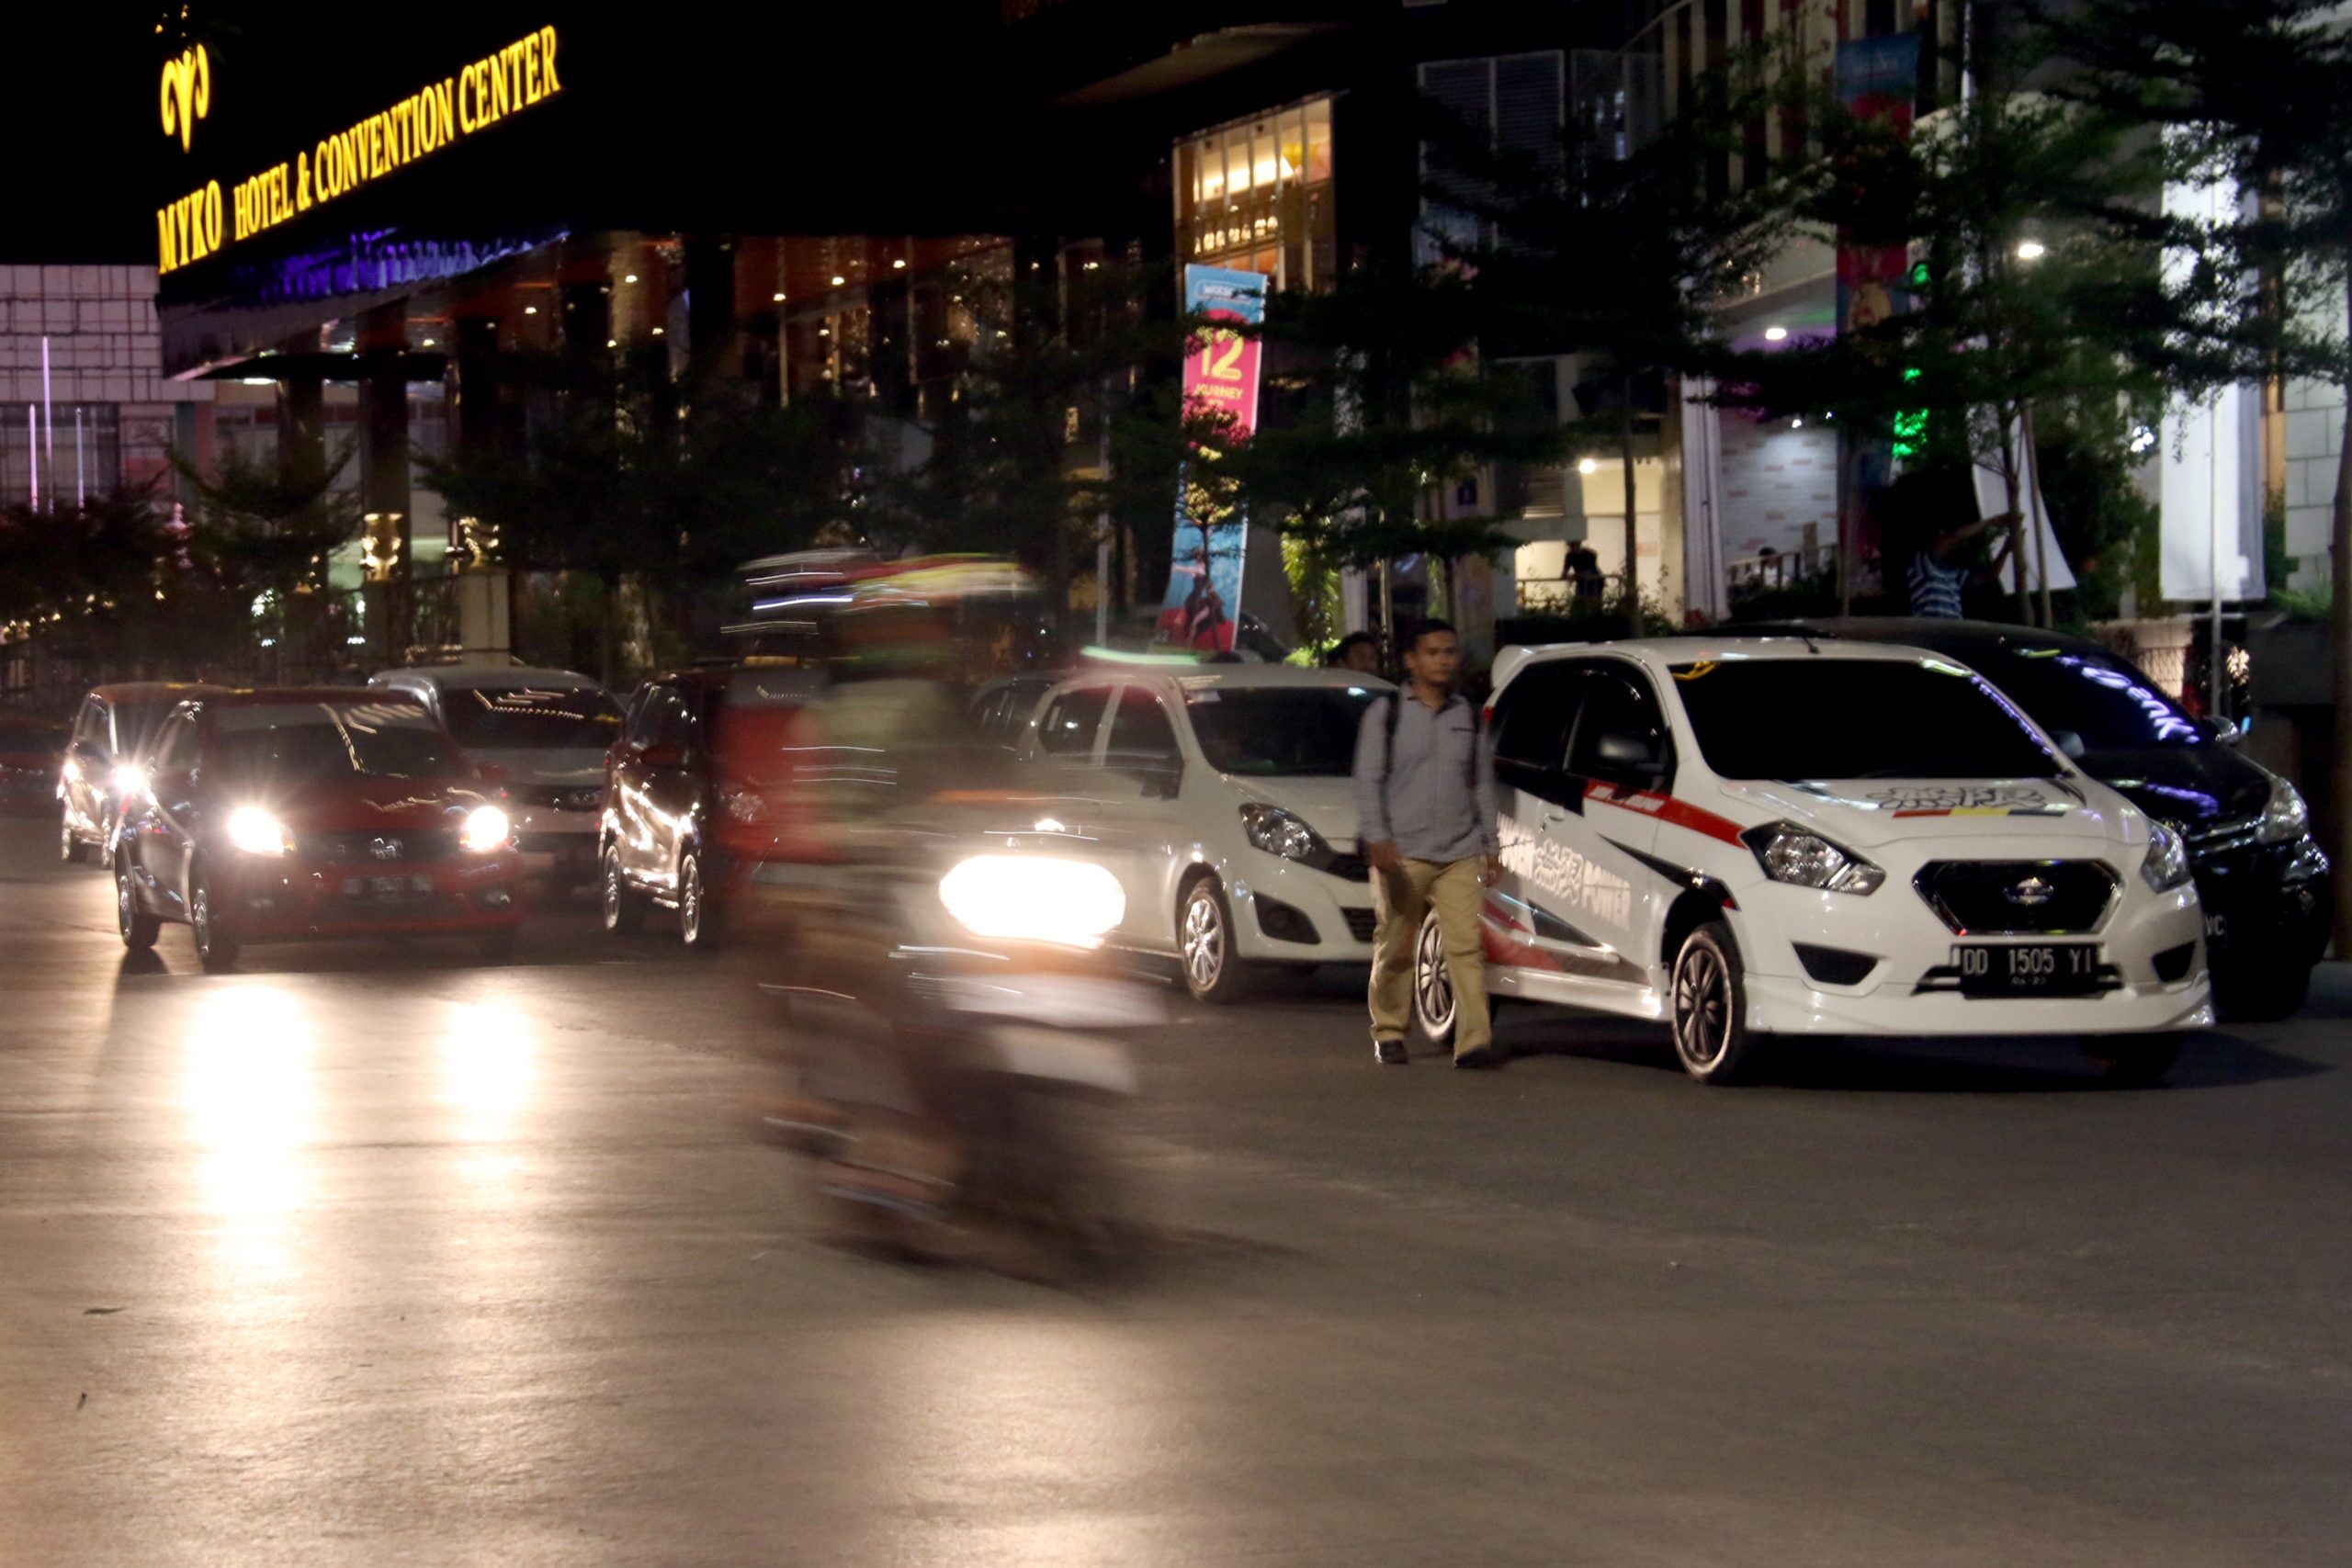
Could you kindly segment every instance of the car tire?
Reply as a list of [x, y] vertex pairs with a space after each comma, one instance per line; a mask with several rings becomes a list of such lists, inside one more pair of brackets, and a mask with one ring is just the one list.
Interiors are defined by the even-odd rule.
[[608, 934], [631, 935], [641, 930], [646, 917], [647, 901], [644, 896], [629, 886], [618, 859], [616, 847], [607, 844], [601, 856], [598, 882], [602, 923]]
[[162, 924], [160, 918], [140, 910], [137, 903], [135, 883], [128, 860], [124, 859], [117, 866], [115, 877], [119, 935], [127, 950], [135, 953], [150, 952], [156, 944]]
[[683, 943], [689, 952], [705, 953], [716, 950], [718, 935], [718, 923], [703, 870], [703, 861], [699, 849], [688, 848], [681, 856], [677, 880], [679, 932]]
[[89, 851], [73, 831], [70, 814], [61, 807], [60, 822], [60, 858], [62, 864], [81, 864], [90, 858]]
[[1234, 926], [1227, 903], [1215, 877], [1204, 875], [1190, 885], [1180, 906], [1178, 919], [1179, 963], [1187, 989], [1195, 1000], [1211, 1005], [1224, 1005], [1238, 1000], [1247, 991], [1245, 966], [1234, 952]]
[[1667, 1011], [1677, 1055], [1687, 1074], [1701, 1082], [1713, 1085], [1735, 1082], [1752, 1069], [1756, 1043], [1746, 1022], [1744, 968], [1727, 925], [1709, 920], [1686, 937], [1670, 972]]
[[2308, 998], [2312, 973], [2312, 965], [2292, 960], [2256, 960], [2213, 975], [2213, 989], [2216, 1010], [2222, 1021], [2233, 1023], [2268, 1023], [2285, 1021], [2301, 1010]]
[[189, 919], [198, 963], [207, 973], [223, 973], [235, 967], [240, 953], [240, 943], [223, 929], [220, 912], [214, 906], [206, 868], [199, 861], [190, 873]]
[[1454, 1031], [1455, 1012], [1452, 979], [1445, 962], [1442, 934], [1434, 908], [1426, 914], [1415, 942], [1413, 976], [1413, 1014], [1419, 1031], [1434, 1045], [1451, 1049]]
[[2183, 1043], [2179, 1035], [2135, 1036], [2089, 1036], [2082, 1043], [2085, 1053], [2105, 1084], [2115, 1088], [2142, 1089], [2158, 1086], [2176, 1064]]

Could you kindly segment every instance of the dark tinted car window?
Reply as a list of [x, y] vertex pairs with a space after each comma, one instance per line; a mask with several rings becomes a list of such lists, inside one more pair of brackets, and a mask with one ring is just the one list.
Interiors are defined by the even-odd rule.
[[1114, 715], [1108, 747], [1112, 765], [1140, 761], [1167, 761], [1175, 759], [1179, 750], [1172, 724], [1160, 700], [1148, 690], [1131, 686], [1122, 690]]
[[1860, 778], [1981, 779], [2056, 777], [2062, 770], [2008, 701], [1980, 678], [1951, 663], [1824, 658], [1694, 662], [1673, 667], [1677, 688], [1709, 768], [1727, 779], [1838, 780]]
[[2071, 649], [2005, 649], [1996, 653], [1973, 655], [1967, 660], [2028, 713], [2044, 730], [2075, 732], [2090, 750], [2124, 750], [2210, 744], [2191, 720], [2136, 669], [2115, 656]]
[[220, 772], [231, 779], [272, 782], [344, 777], [448, 778], [464, 772], [446, 736], [422, 707], [411, 705], [292, 703], [225, 708], [212, 714], [211, 757]]
[[1219, 773], [1250, 776], [1347, 776], [1351, 772], [1363, 714], [1376, 695], [1371, 689], [1327, 687], [1268, 688], [1217, 687], [1193, 694], [1187, 706], [1204, 757]]
[[619, 705], [604, 692], [587, 689], [472, 687], [446, 690], [441, 702], [448, 728], [462, 746], [488, 750], [604, 750], [616, 738], [622, 717]]
[[1541, 772], [1560, 767], [1580, 694], [1584, 661], [1562, 661], [1534, 665], [1507, 686], [1499, 701], [1493, 747], [1498, 766]]
[[1050, 754], [1089, 756], [1109, 696], [1109, 687], [1091, 686], [1075, 689], [1055, 698], [1039, 723], [1039, 738], [1042, 748]]
[[1648, 777], [1650, 767], [1611, 761], [1600, 754], [1603, 737], [1637, 742], [1647, 748], [1647, 755], [1661, 766], [1667, 758], [1667, 730], [1657, 703], [1645, 679], [1635, 670], [1596, 663], [1589, 671], [1568, 770], [1580, 777], [1621, 781]]

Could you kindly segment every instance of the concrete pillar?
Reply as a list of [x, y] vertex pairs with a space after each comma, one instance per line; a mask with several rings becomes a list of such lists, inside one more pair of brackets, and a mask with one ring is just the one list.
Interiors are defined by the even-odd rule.
[[388, 662], [401, 662], [414, 638], [413, 588], [413, 524], [410, 478], [404, 309], [398, 303], [371, 310], [362, 317], [356, 334], [360, 412], [359, 483], [362, 513], [373, 520], [367, 525], [375, 551], [392, 557], [379, 609], [371, 606], [369, 635], [376, 652]]

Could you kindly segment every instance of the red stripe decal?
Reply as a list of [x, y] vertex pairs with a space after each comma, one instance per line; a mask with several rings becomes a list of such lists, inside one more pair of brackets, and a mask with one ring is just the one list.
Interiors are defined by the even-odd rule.
[[1654, 792], [1625, 789], [1598, 782], [1587, 782], [1585, 799], [1655, 818], [1659, 822], [1685, 829], [1735, 846], [1743, 844], [1737, 825], [1729, 820], [1686, 802]]

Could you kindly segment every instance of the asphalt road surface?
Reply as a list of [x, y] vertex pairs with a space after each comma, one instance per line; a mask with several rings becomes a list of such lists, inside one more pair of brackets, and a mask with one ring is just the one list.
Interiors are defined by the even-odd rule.
[[1148, 1237], [1131, 1277], [1075, 1292], [975, 1269], [891, 1266], [831, 1243], [797, 1163], [748, 1134], [764, 1025], [716, 968], [655, 938], [608, 943], [581, 911], [540, 919], [511, 966], [427, 944], [254, 949], [236, 976], [198, 974], [184, 929], [167, 928], [154, 962], [125, 963], [102, 874], [56, 866], [41, 824], [6, 822], [0, 850], [0, 1562], [32, 1564], [499, 1563], [1125, 1564], [2295, 1564], [2352, 1562], [2352, 971], [2330, 969], [2298, 1022], [2200, 1038], [2165, 1089], [2107, 1090], [2064, 1052], [1925, 1043], [1796, 1052], [1759, 1088], [1702, 1089], [1645, 1030], [1521, 1010], [1500, 1022], [1520, 1060], [1493, 1075], [1374, 1066], [1346, 976], [1224, 1012], [1185, 1008], [1141, 1049], [1149, 1095], [1125, 1122]]

